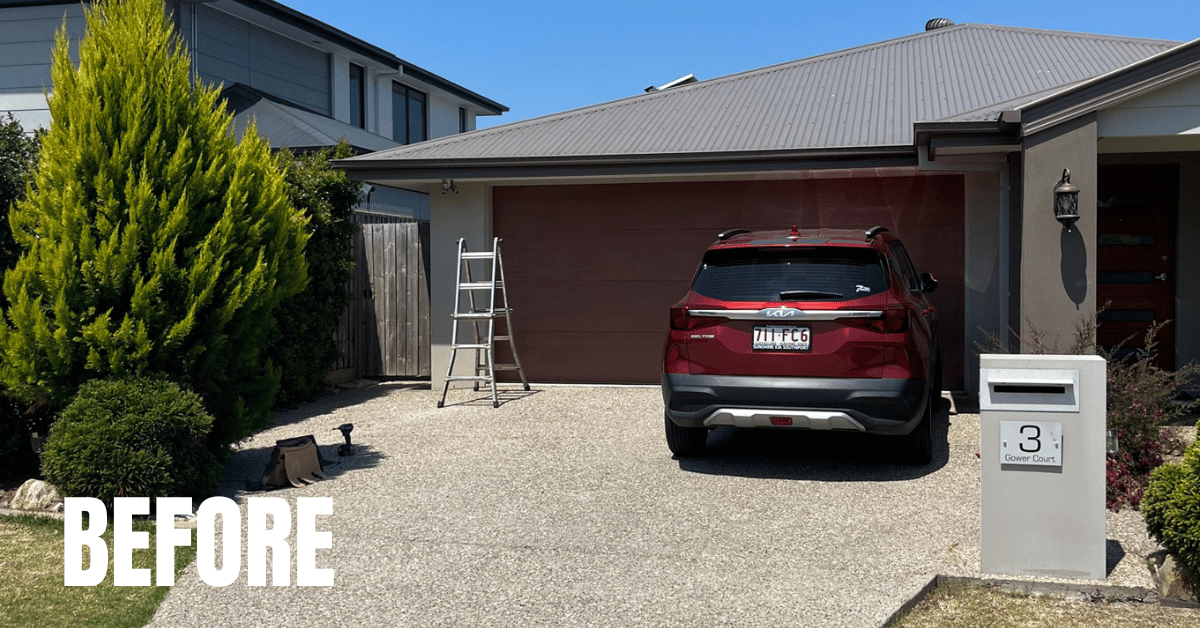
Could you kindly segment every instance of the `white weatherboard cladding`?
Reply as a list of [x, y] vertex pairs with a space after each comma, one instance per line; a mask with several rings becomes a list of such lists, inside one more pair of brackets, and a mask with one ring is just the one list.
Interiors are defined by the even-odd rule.
[[1188, 135], [1200, 135], [1200, 77], [1193, 77], [1123, 103], [1098, 113], [1098, 137], [1134, 137]]
[[51, 58], [56, 34], [65, 24], [70, 41], [70, 56], [74, 62], [78, 63], [78, 40], [85, 28], [82, 5], [74, 4], [0, 9], [0, 113], [10, 112], [26, 132], [49, 127], [50, 115], [44, 95], [52, 89]]

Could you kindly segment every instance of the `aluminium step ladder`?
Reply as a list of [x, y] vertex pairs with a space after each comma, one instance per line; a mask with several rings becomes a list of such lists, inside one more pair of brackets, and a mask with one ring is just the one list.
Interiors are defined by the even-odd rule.
[[[477, 391], [481, 383], [490, 385], [494, 409], [499, 406], [496, 371], [516, 370], [525, 391], [529, 391], [530, 387], [525, 377], [512, 336], [511, 309], [508, 304], [500, 246], [502, 239], [494, 238], [492, 252], [469, 252], [464, 239], [458, 239], [458, 259], [454, 310], [452, 316], [451, 354], [441, 396], [437, 408], [443, 407], [451, 382], [469, 381], [474, 383], [473, 389]], [[474, 350], [474, 373], [470, 375], [453, 375], [454, 366], [459, 350]], [[490, 275], [488, 279], [473, 280], [470, 261], [490, 261]], [[507, 342], [514, 362], [502, 364], [495, 363], [496, 342]], [[459, 342], [460, 323], [469, 323], [474, 333], [473, 342]], [[504, 335], [497, 335], [496, 322], [502, 318], [506, 327]], [[487, 292], [487, 298], [477, 297], [477, 292]], [[497, 293], [501, 295], [497, 305]], [[464, 291], [468, 298], [462, 299]]]

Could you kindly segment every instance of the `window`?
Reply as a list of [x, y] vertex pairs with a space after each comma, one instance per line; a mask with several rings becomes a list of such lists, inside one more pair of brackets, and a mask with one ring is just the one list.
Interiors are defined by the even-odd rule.
[[863, 248], [848, 249], [825, 247], [798, 248], [736, 248], [710, 251], [705, 255], [693, 286], [694, 292], [715, 299], [729, 301], [757, 301], [847, 300], [887, 290], [888, 282], [880, 257], [873, 249]]
[[349, 67], [350, 97], [350, 123], [360, 128], [365, 128], [365, 72], [363, 67], [351, 63]]
[[459, 117], [459, 133], [464, 133], [468, 130], [467, 127], [467, 112], [465, 108], [460, 107], [458, 111]]
[[427, 95], [421, 92], [399, 83], [393, 83], [392, 117], [393, 121], [393, 139], [404, 144], [416, 143], [427, 139]]
[[893, 242], [891, 246], [895, 255], [897, 271], [904, 279], [910, 289], [915, 291], [920, 289], [920, 281], [917, 274], [905, 249], [901, 243], [897, 242]]

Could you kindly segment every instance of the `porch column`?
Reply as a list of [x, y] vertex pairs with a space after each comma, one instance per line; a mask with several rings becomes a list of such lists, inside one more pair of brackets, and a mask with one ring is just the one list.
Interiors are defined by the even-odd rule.
[[[1023, 352], [1028, 350], [1035, 330], [1042, 335], [1048, 347], [1066, 351], [1074, 340], [1076, 324], [1096, 313], [1097, 171], [1097, 135], [1095, 115], [1088, 115], [1035, 134], [1025, 140], [1023, 152], [1023, 182], [1020, 236], [1020, 332]], [[1068, 230], [1055, 219], [1053, 189], [1059, 182], [1064, 169], [1070, 169], [1072, 183], [1080, 189], [1078, 200], [1080, 219]]]

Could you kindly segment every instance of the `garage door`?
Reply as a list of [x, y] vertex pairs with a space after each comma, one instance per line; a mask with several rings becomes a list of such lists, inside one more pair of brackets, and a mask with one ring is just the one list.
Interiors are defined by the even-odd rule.
[[883, 224], [903, 239], [920, 272], [933, 272], [942, 282], [933, 297], [941, 322], [946, 387], [961, 387], [963, 364], [963, 178], [956, 175], [905, 176], [765, 181], [497, 187], [493, 194], [493, 230], [504, 242], [504, 256], [517, 345], [528, 379], [539, 382], [658, 383], [669, 308], [685, 294], [701, 255], [719, 232], [736, 226], [753, 229], [817, 228], [864, 228]]

